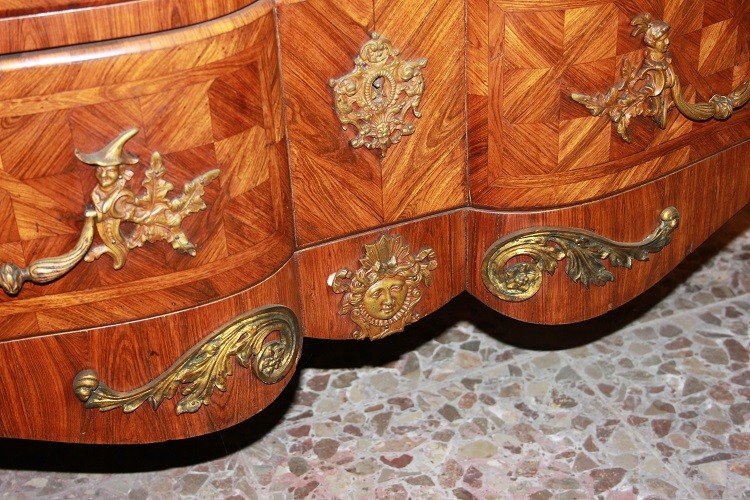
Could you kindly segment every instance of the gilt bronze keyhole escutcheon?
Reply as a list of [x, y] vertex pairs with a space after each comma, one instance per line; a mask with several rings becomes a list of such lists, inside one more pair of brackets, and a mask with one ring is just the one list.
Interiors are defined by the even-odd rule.
[[349, 141], [353, 148], [363, 147], [380, 150], [380, 154], [384, 157], [391, 146], [400, 142], [403, 137], [413, 134], [416, 125], [407, 118], [410, 110], [415, 118], [422, 117], [419, 105], [425, 86], [422, 70], [427, 64], [427, 59], [405, 60], [400, 57], [400, 50], [396, 48], [384, 37], [377, 33], [372, 33], [371, 39], [363, 44], [358, 55], [354, 61], [355, 67], [349, 74], [330, 80], [329, 84], [333, 89], [334, 107], [343, 130], [347, 130], [350, 125], [356, 129], [356, 136]]

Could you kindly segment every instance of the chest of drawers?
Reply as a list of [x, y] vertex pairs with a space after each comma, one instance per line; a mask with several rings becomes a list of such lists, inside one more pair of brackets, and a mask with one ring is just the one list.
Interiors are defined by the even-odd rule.
[[0, 0], [0, 264], [0, 399], [0, 436], [73, 442], [136, 443], [182, 438], [218, 430], [250, 417], [272, 402], [290, 379], [305, 338], [375, 340], [397, 332], [465, 290], [503, 314], [526, 321], [553, 324], [581, 321], [619, 307], [654, 284], [750, 199], [750, 116], [743, 106], [750, 96], [750, 3], [742, 1], [466, 0], [395, 1], [134, 1]]

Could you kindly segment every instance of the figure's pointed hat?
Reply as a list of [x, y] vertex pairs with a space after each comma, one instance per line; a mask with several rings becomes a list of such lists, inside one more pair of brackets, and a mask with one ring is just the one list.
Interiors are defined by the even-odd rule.
[[104, 167], [109, 166], [130, 165], [138, 163], [139, 160], [137, 156], [124, 150], [125, 143], [138, 133], [138, 128], [132, 128], [122, 133], [102, 149], [92, 153], [84, 153], [78, 149], [75, 150], [76, 157], [84, 163], [91, 165]]

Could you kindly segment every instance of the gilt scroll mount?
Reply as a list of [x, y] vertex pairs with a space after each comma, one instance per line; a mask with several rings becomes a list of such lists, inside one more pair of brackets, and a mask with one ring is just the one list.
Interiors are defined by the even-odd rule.
[[297, 361], [302, 340], [298, 322], [293, 311], [283, 306], [268, 306], [248, 313], [228, 323], [189, 350], [163, 373], [143, 386], [124, 392], [112, 389], [101, 381], [96, 371], [89, 369], [80, 371], [73, 380], [73, 392], [87, 409], [98, 409], [102, 412], [120, 408], [126, 413], [131, 413], [147, 400], [156, 411], [164, 400], [173, 398], [180, 388], [182, 397], [176, 406], [176, 414], [195, 413], [210, 402], [215, 390], [227, 391], [227, 378], [232, 375], [232, 357], [243, 368], [251, 367], [255, 376], [265, 384], [274, 384], [282, 380]]
[[726, 120], [733, 114], [734, 110], [746, 104], [750, 99], [750, 80], [743, 83], [734, 91], [726, 96], [715, 95], [706, 103], [690, 103], [683, 94], [680, 80], [672, 64], [669, 35], [672, 26], [661, 20], [655, 20], [648, 12], [635, 16], [630, 24], [634, 26], [632, 37], [642, 34], [645, 46], [643, 63], [637, 68], [633, 68], [627, 60], [623, 64], [621, 71], [621, 79], [606, 92], [590, 95], [575, 93], [571, 95], [572, 99], [588, 108], [593, 116], [608, 116], [615, 125], [618, 135], [628, 143], [632, 140], [629, 130], [630, 121], [637, 116], [651, 117], [662, 130], [666, 127], [668, 111], [674, 106], [687, 118], [694, 121], [706, 121], [712, 119]]
[[414, 310], [422, 296], [420, 285], [430, 286], [432, 279], [431, 273], [438, 266], [433, 248], [422, 248], [416, 255], [412, 255], [409, 248], [400, 236], [382, 235], [376, 243], [364, 245], [364, 255], [359, 259], [360, 267], [355, 270], [344, 268], [330, 275], [327, 282], [335, 294], [343, 294], [340, 304], [339, 314], [348, 316], [359, 328], [351, 335], [356, 339], [379, 339], [403, 330], [406, 325], [419, 319], [419, 314]]
[[400, 50], [396, 48], [384, 37], [377, 33], [371, 33], [371, 39], [362, 45], [359, 55], [354, 59], [355, 67], [349, 74], [330, 80], [329, 84], [333, 89], [335, 110], [344, 131], [351, 125], [356, 129], [356, 136], [350, 140], [351, 147], [357, 148], [364, 146], [368, 149], [379, 149], [382, 157], [385, 157], [389, 147], [401, 141], [402, 137], [414, 134], [415, 126], [407, 117], [410, 109], [416, 118], [422, 117], [419, 105], [425, 86], [422, 70], [427, 64], [427, 59], [407, 60], [400, 57]]
[[[653, 233], [639, 243], [625, 243], [617, 242], [582, 229], [543, 227], [518, 231], [498, 240], [486, 251], [482, 264], [481, 273], [485, 287], [496, 296], [505, 301], [518, 302], [527, 300], [536, 294], [542, 286], [544, 272], [554, 275], [559, 261], [567, 260], [565, 272], [573, 282], [579, 282], [587, 288], [592, 284], [602, 286], [614, 280], [614, 275], [600, 262], [608, 259], [613, 267], [631, 268], [633, 260], [646, 261], [649, 254], [659, 252], [670, 243], [673, 230], [678, 227], [680, 216], [677, 208], [669, 207], [661, 212], [658, 226]], [[510, 262], [520, 255], [528, 260]]]
[[[139, 131], [133, 128], [124, 132], [99, 151], [86, 154], [77, 149], [74, 154], [82, 162], [94, 167], [97, 183], [91, 194], [92, 206], [85, 210], [85, 220], [80, 238], [74, 249], [60, 256], [41, 259], [24, 268], [12, 263], [0, 264], [0, 286], [9, 295], [17, 295], [25, 282], [30, 281], [39, 284], [51, 282], [67, 273], [83, 260], [90, 262], [107, 253], [113, 258], [114, 269], [122, 269], [129, 251], [150, 242], [167, 241], [176, 250], [192, 256], [196, 256], [196, 248], [188, 239], [182, 228], [182, 221], [191, 214], [206, 209], [203, 199], [204, 187], [219, 175], [219, 169], [211, 170], [186, 183], [181, 195], [171, 198], [167, 196], [175, 187], [163, 178], [166, 172], [161, 155], [157, 151], [152, 154], [150, 166], [146, 169], [141, 192], [136, 194], [130, 185], [134, 173], [125, 166], [139, 163], [138, 157], [124, 150], [125, 144]], [[122, 222], [133, 223], [134, 229], [126, 235], [121, 228]], [[102, 243], [94, 246], [94, 227]]]

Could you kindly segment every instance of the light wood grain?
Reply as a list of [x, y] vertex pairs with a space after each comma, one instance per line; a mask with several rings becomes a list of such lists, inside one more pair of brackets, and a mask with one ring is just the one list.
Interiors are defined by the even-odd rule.
[[424, 70], [426, 88], [420, 106], [423, 116], [414, 122], [416, 128], [414, 134], [406, 138], [388, 155], [380, 160], [384, 222], [390, 223], [465, 205], [467, 197], [466, 190], [465, 94], [465, 67], [464, 48], [465, 34], [464, 7], [461, 2], [449, 0], [432, 0], [416, 3], [409, 0], [375, 0], [375, 30], [390, 38], [391, 42], [402, 51], [401, 56], [408, 59], [428, 58], [428, 63]]

